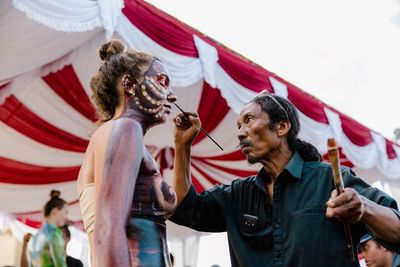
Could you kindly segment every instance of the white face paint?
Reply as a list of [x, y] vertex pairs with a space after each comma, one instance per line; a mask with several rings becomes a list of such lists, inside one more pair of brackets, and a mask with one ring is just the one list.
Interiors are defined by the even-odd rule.
[[144, 80], [137, 89], [134, 96], [134, 102], [138, 109], [147, 114], [152, 116], [161, 122], [165, 121], [171, 110], [171, 103], [176, 102], [176, 96], [172, 92], [169, 85], [170, 81], [168, 73], [161, 61], [154, 59], [151, 64], [148, 70], [144, 74]]

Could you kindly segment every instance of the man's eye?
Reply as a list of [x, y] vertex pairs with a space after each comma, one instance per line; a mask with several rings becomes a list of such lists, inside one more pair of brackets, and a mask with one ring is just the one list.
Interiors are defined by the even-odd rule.
[[245, 122], [246, 124], [250, 122], [253, 118], [251, 117], [247, 117], [245, 120]]

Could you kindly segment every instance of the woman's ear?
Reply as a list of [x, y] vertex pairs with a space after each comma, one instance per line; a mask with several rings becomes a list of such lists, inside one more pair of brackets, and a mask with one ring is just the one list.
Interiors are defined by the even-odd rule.
[[291, 127], [291, 125], [289, 121], [284, 120], [284, 121], [279, 122], [276, 127], [276, 129], [278, 136], [283, 136], [287, 134], [288, 134], [289, 131]]
[[131, 77], [130, 75], [125, 75], [122, 80], [123, 90], [124, 88], [124, 94], [128, 95], [126, 96], [134, 97], [135, 95], [136, 84], [135, 83]]

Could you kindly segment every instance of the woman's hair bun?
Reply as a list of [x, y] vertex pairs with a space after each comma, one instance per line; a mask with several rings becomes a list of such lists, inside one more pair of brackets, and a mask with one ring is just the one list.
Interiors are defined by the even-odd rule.
[[101, 45], [99, 52], [99, 55], [102, 61], [110, 60], [111, 56], [116, 55], [124, 51], [125, 47], [122, 41], [117, 39], [112, 39], [107, 42]]
[[50, 194], [50, 198], [52, 199], [55, 198], [59, 198], [61, 194], [62, 193], [58, 190], [51, 190]]

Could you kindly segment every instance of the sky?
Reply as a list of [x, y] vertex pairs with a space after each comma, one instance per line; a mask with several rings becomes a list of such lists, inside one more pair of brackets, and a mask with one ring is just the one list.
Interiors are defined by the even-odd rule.
[[393, 138], [394, 129], [400, 127], [400, 0], [338, 0], [332, 1], [310, 0], [295, 1], [281, 0], [248, 0], [244, 1], [206, 0], [199, 1], [183, 0], [146, 0], [155, 6], [213, 38], [265, 68], [360, 122], [373, 130], [382, 133], [385, 137]]

